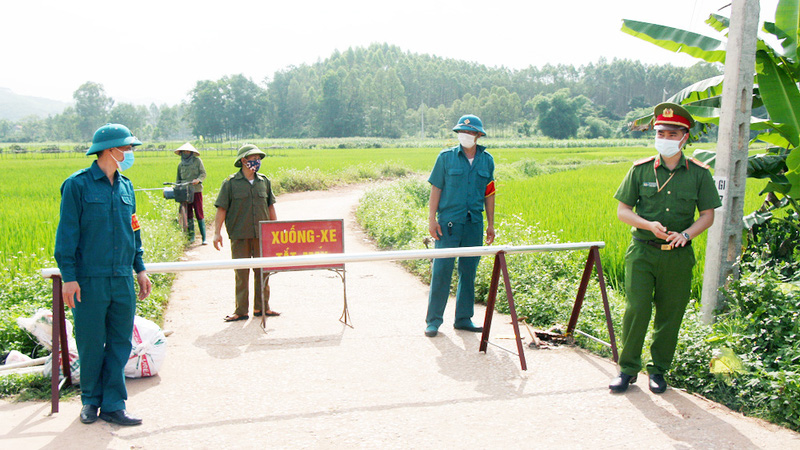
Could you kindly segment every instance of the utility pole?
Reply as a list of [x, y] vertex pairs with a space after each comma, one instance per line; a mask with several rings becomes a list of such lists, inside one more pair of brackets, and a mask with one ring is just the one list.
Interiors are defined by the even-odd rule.
[[716, 161], [714, 178], [721, 197], [722, 206], [716, 210], [714, 223], [708, 232], [702, 298], [702, 314], [704, 323], [713, 323], [719, 300], [719, 288], [723, 286], [730, 275], [739, 275], [734, 265], [741, 253], [743, 207], [745, 190], [751, 110], [751, 102], [754, 77], [757, 30], [760, 6], [758, 0], [733, 0], [725, 64]]

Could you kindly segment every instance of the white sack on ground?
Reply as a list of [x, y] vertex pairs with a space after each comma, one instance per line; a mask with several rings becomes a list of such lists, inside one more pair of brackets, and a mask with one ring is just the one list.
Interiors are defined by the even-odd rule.
[[125, 367], [125, 376], [130, 378], [149, 377], [157, 374], [161, 366], [166, 355], [166, 338], [160, 327], [152, 321], [136, 316], [134, 322], [134, 327], [132, 337], [132, 349], [130, 357]]

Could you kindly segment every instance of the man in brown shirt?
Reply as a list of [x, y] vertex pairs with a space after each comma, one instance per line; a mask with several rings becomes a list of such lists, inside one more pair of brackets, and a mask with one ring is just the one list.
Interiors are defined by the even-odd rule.
[[[214, 247], [220, 251], [222, 247], [221, 227], [224, 221], [231, 244], [231, 251], [233, 259], [260, 257], [259, 232], [259, 221], [276, 220], [277, 216], [274, 206], [275, 200], [269, 179], [265, 175], [258, 173], [262, 158], [267, 155], [255, 145], [247, 144], [239, 149], [234, 165], [241, 168], [238, 172], [226, 178], [222, 184], [215, 204], [217, 211], [215, 224]], [[224, 321], [248, 320], [249, 302], [249, 269], [236, 269], [235, 273], [236, 283], [236, 308], [234, 313], [225, 317]], [[253, 268], [255, 289], [253, 315], [257, 317], [262, 315], [275, 316], [280, 314], [269, 309], [269, 287], [266, 280], [262, 283], [261, 269]], [[260, 310], [263, 297], [266, 311]]]

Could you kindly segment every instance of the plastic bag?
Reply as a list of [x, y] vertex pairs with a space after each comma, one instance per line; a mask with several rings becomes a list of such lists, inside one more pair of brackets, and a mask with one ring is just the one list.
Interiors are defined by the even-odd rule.
[[134, 327], [132, 337], [132, 349], [131, 354], [125, 368], [125, 376], [131, 378], [149, 377], [157, 374], [163, 362], [166, 355], [166, 338], [163, 332], [159, 326], [151, 321], [138, 316], [136, 316], [134, 322]]

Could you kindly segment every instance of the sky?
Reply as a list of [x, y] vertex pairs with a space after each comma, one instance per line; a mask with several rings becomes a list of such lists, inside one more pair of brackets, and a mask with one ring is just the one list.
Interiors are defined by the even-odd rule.
[[[719, 37], [704, 21], [709, 16], [729, 4], [732, 0], [669, 0], [667, 9], [650, 0], [463, 0], [459, 1], [407, 0], [396, 2], [369, 0], [312, 1], [304, 0], [265, 1], [241, 0], [154, 0], [120, 1], [9, 0], [0, 2], [0, 86], [21, 94], [72, 102], [72, 93], [87, 80], [102, 84], [107, 94], [118, 102], [172, 104], [188, 99], [188, 93], [199, 80], [215, 80], [227, 75], [242, 74], [259, 84], [279, 70], [323, 60], [337, 50], [386, 43], [400, 47], [403, 51], [471, 61], [490, 66], [514, 69], [551, 64], [583, 65], [604, 58], [637, 59], [648, 64], [693, 65], [697, 60], [656, 47], [620, 31], [622, 18], [651, 22]], [[761, 0], [761, 20], [773, 21], [777, 0]], [[730, 18], [730, 7], [718, 12]]]

